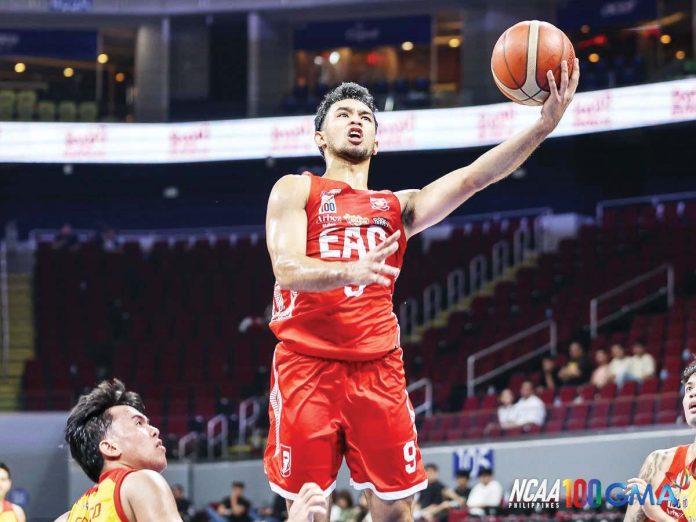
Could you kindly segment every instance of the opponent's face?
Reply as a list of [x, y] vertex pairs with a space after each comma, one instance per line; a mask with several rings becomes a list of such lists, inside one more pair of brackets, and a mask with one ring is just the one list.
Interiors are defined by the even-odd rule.
[[367, 105], [359, 101], [351, 99], [335, 102], [330, 108], [325, 119], [322, 130], [315, 133], [315, 141], [319, 147], [324, 147], [324, 155], [337, 156], [353, 163], [359, 163], [365, 161], [377, 152], [376, 127], [374, 115]]
[[696, 373], [690, 376], [685, 385], [685, 390], [683, 400], [683, 408], [686, 421], [689, 426], [696, 429]]
[[9, 491], [11, 489], [12, 483], [9, 476], [8, 472], [4, 469], [0, 469], [0, 499], [4, 499], [6, 495]]
[[159, 430], [150, 424], [147, 417], [131, 406], [115, 406], [108, 410], [113, 419], [110, 427], [100, 445], [100, 450], [104, 456], [105, 460], [115, 460], [123, 463], [135, 469], [147, 469], [159, 472], [163, 471], [167, 466], [166, 451], [159, 436]]

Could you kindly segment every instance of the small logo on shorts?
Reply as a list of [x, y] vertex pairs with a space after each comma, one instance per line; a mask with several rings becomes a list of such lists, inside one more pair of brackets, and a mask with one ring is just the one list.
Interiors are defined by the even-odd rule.
[[280, 472], [282, 477], [286, 477], [290, 476], [291, 472], [292, 457], [291, 456], [291, 448], [288, 446], [280, 444], [281, 451], [280, 454], [281, 463], [280, 461]]

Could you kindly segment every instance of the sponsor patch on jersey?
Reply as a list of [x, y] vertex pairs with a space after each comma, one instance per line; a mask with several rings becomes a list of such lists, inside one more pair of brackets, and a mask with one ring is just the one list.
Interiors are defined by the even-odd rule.
[[359, 215], [345, 214], [344, 213], [343, 218], [349, 225], [354, 226], [361, 226], [369, 224], [369, 219]]
[[386, 198], [377, 198], [371, 197], [370, 199], [371, 209], [381, 211], [386, 211], [390, 208]]
[[321, 202], [319, 210], [319, 214], [335, 214], [337, 210], [335, 199], [335, 196], [339, 194], [342, 189], [333, 189], [326, 191], [321, 192]]
[[291, 473], [292, 458], [291, 451], [291, 447], [281, 444], [280, 447], [280, 473], [282, 477], [289, 477]]
[[389, 223], [387, 219], [383, 217], [375, 217], [374, 216], [373, 221], [375, 225], [380, 226], [384, 228], [388, 228], [389, 224]]
[[341, 223], [343, 217], [332, 214], [319, 214], [317, 218], [317, 223], [323, 225], [324, 227], [334, 225]]

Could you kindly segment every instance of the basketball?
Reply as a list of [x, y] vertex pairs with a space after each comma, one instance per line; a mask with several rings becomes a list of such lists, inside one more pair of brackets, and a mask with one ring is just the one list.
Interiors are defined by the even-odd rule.
[[552, 24], [541, 21], [534, 20], [520, 22], [509, 28], [500, 36], [494, 48], [491, 61], [491, 67], [495, 83], [504, 95], [515, 102], [526, 105], [542, 105], [550, 93], [547, 77], [547, 71], [552, 69], [557, 86], [560, 87], [561, 73], [561, 62], [565, 59], [568, 63], [568, 75], [572, 73], [575, 56], [574, 48], [566, 35]]

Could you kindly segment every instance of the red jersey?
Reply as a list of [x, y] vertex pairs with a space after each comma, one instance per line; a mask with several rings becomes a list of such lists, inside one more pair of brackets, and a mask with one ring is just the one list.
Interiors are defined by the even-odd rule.
[[[270, 326], [275, 335], [287, 349], [301, 354], [328, 359], [363, 361], [381, 357], [399, 345], [399, 329], [392, 302], [394, 285], [386, 287], [377, 284], [343, 287], [324, 292], [298, 292], [281, 289], [276, 281], [273, 302], [273, 314]], [[311, 175], [311, 188], [305, 209], [308, 221], [306, 251], [308, 257], [330, 262], [345, 262], [359, 260], [397, 230], [401, 231], [397, 250], [385, 263], [400, 269], [406, 247], [399, 199], [390, 191], [358, 190], [343, 182]]]
[[682, 445], [677, 448], [673, 459], [667, 472], [656, 492], [656, 498], [659, 498], [665, 485], [669, 485], [677, 500], [677, 505], [670, 505], [669, 501], [665, 501], [660, 505], [665, 513], [680, 522], [691, 522], [696, 520], [696, 487], [693, 474], [694, 462], [688, 463], [686, 461], [688, 450], [690, 445]]

